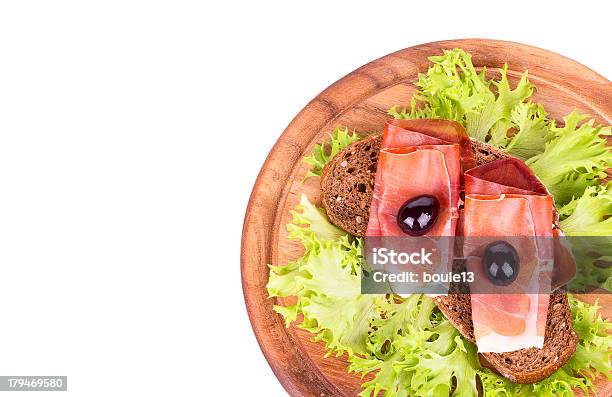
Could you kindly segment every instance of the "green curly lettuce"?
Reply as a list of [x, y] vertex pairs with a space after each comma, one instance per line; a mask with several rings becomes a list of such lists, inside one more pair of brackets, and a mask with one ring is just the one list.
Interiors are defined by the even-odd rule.
[[442, 55], [429, 57], [432, 65], [425, 74], [419, 74], [418, 89], [407, 108], [393, 105], [388, 113], [395, 118], [439, 118], [456, 120], [464, 126], [471, 137], [488, 143], [524, 160], [548, 188], [555, 198], [557, 205], [562, 205], [583, 194], [586, 188], [598, 184], [606, 175], [604, 171], [612, 166], [612, 150], [606, 143], [606, 137], [611, 134], [609, 127], [602, 127], [575, 111], [564, 118], [564, 126], [558, 127], [540, 104], [532, 102], [531, 96], [535, 88], [528, 79], [527, 72], [523, 73], [514, 89], [510, 86], [506, 64], [499, 71], [499, 78], [487, 79], [485, 68], [478, 72], [472, 62], [470, 55], [461, 49], [444, 50]]
[[494, 144], [499, 147], [503, 147], [508, 153], [525, 160], [544, 152], [546, 143], [552, 138], [551, 125], [551, 121], [547, 118], [547, 114], [542, 105], [530, 102], [526, 103], [520, 102], [512, 109], [511, 116], [511, 126], [515, 127], [517, 132], [509, 138], [505, 130], [502, 137]]
[[558, 204], [566, 203], [575, 197], [580, 197], [588, 186], [598, 185], [599, 180], [606, 177], [605, 170], [612, 165], [612, 151], [607, 145], [606, 136], [611, 135], [610, 127], [604, 127], [595, 125], [593, 120], [583, 122], [587, 117], [575, 111], [564, 118], [565, 123], [564, 127], [557, 128], [553, 120], [551, 128], [552, 138], [546, 145], [544, 152], [528, 159], [526, 163], [549, 189]]
[[322, 211], [311, 204], [303, 195], [299, 206], [294, 210], [292, 223], [288, 225], [291, 238], [299, 239], [304, 244], [305, 254], [301, 258], [284, 266], [270, 266], [270, 278], [267, 286], [269, 295], [275, 297], [298, 296], [298, 304], [288, 307], [275, 305], [274, 310], [285, 317], [287, 325], [295, 320], [298, 314], [302, 314], [305, 320], [298, 326], [315, 334], [315, 339], [324, 341], [329, 353], [341, 354], [345, 352], [356, 353], [365, 353], [370, 323], [376, 312], [378, 296], [361, 294], [361, 263], [362, 240], [351, 239], [346, 233], [340, 231], [327, 220]]
[[[354, 355], [348, 358], [350, 362], [349, 371], [360, 373], [362, 377], [377, 370], [373, 378], [363, 384], [363, 390], [360, 396], [378, 396], [381, 391], [384, 396], [477, 396], [477, 373], [479, 366], [474, 346], [462, 338], [454, 327], [439, 312], [435, 311], [435, 305], [432, 300], [422, 295], [413, 295], [404, 302], [396, 304], [401, 312], [393, 311], [390, 319], [393, 323], [399, 316], [405, 320], [400, 323], [395, 322], [397, 333], [387, 333], [389, 326], [385, 320], [389, 312], [384, 311], [374, 324], [371, 338], [380, 338], [381, 333], [386, 334], [386, 340], [381, 350], [371, 345], [370, 355], [366, 357]], [[377, 324], [386, 326], [384, 332]]]
[[575, 372], [588, 377], [593, 378], [599, 375], [605, 375], [608, 380], [612, 380], [612, 365], [610, 364], [612, 344], [612, 337], [609, 335], [612, 330], [612, 322], [602, 319], [600, 312], [601, 307], [597, 305], [591, 305], [570, 297], [570, 301], [573, 317], [574, 328], [580, 337], [579, 343], [576, 352], [572, 357], [566, 366]]
[[581, 236], [612, 236], [612, 202], [612, 184], [591, 186], [586, 188], [584, 194], [580, 197], [574, 199], [559, 209], [560, 221], [560, 225], [563, 231], [568, 235]]
[[348, 128], [339, 126], [329, 135], [330, 137], [330, 141], [322, 144], [314, 144], [311, 155], [304, 157], [303, 162], [311, 166], [311, 169], [306, 174], [305, 179], [312, 177], [321, 176], [324, 167], [336, 154], [352, 143], [357, 141], [361, 138], [354, 132], [349, 132]]
[[[517, 396], [534, 397], [573, 396], [575, 388], [587, 393], [594, 390], [594, 377], [611, 375], [610, 352], [612, 348], [611, 323], [599, 315], [599, 307], [581, 302], [570, 296], [574, 327], [579, 336], [577, 351], [566, 365], [546, 379], [531, 385], [517, 385], [479, 365], [475, 346], [460, 335], [453, 325], [438, 311], [432, 299], [422, 295], [402, 297], [391, 295], [361, 295], [360, 281], [363, 242], [339, 230], [328, 221], [323, 212], [312, 204], [303, 196], [288, 227], [291, 231], [291, 238], [298, 239], [304, 247], [304, 255], [296, 261], [280, 266], [270, 266], [270, 277], [267, 287], [270, 297], [297, 296], [297, 302], [289, 306], [275, 305], [273, 309], [284, 318], [287, 326], [303, 318], [297, 326], [307, 330], [313, 334], [313, 340], [324, 342], [328, 356], [346, 354], [349, 364], [348, 371], [364, 377], [370, 374], [362, 386], [361, 397], [385, 396], [390, 397], [451, 396], [478, 397], [478, 383], [482, 384], [484, 396]], [[581, 206], [577, 202], [572, 213], [568, 208], [566, 215], [571, 217]]]
[[608, 266], [612, 261], [612, 196], [612, 184], [587, 187], [583, 195], [579, 198], [574, 199], [559, 209], [560, 225], [563, 231], [569, 236], [578, 236], [568, 239], [580, 270], [572, 281], [570, 287], [571, 291], [587, 291], [592, 287], [598, 287], [612, 292], [612, 266]]
[[301, 240], [309, 249], [312, 243], [320, 241], [334, 240], [346, 233], [339, 228], [329, 222], [324, 210], [318, 208], [310, 203], [305, 195], [301, 195], [300, 202], [291, 212], [293, 222], [287, 225], [287, 229], [289, 233], [289, 238]]
[[444, 51], [443, 55], [429, 57], [433, 64], [426, 74], [419, 74], [418, 86], [419, 90], [414, 98], [416, 100], [409, 113], [402, 111], [402, 118], [413, 118], [419, 115], [416, 111], [416, 103], [420, 103], [428, 117], [457, 120], [466, 124], [467, 114], [476, 114], [478, 110], [495, 101], [494, 95], [490, 89], [490, 82], [486, 80], [484, 68], [480, 74], [475, 69], [472, 63], [470, 55], [463, 51], [455, 50], [451, 51]]
[[533, 91], [533, 87], [527, 78], [527, 71], [523, 74], [516, 88], [512, 90], [507, 78], [507, 65], [505, 64], [500, 71], [501, 77], [500, 81], [490, 80], [490, 84], [497, 88], [497, 97], [484, 103], [482, 108], [466, 113], [466, 129], [471, 136], [484, 142], [488, 135], [499, 135], [499, 131], [507, 131], [513, 109], [525, 100], [530, 97]]
[[396, 118], [439, 118], [456, 120], [465, 126], [469, 135], [483, 141], [490, 141], [493, 136], [502, 143], [501, 132], [506, 133], [512, 118], [513, 109], [530, 97], [534, 89], [527, 77], [527, 73], [524, 73], [515, 89], [511, 89], [507, 76], [507, 64], [499, 70], [501, 78], [487, 80], [485, 67], [480, 73], [476, 70], [468, 53], [460, 49], [444, 50], [443, 55], [428, 58], [433, 64], [425, 74], [420, 74], [417, 85], [419, 89], [411, 102], [410, 108], [392, 107], [388, 114]]

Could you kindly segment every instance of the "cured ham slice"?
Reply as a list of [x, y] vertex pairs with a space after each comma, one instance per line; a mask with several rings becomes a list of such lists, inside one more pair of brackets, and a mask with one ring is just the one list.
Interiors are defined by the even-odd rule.
[[[533, 201], [532, 210], [542, 210], [547, 213], [542, 215], [547, 219], [549, 211], [552, 213], [553, 205], [548, 205], [552, 200], [545, 185], [540, 181], [522, 161], [514, 158], [508, 158], [489, 163], [472, 169], [464, 174], [465, 188], [465, 193], [490, 195], [499, 194], [523, 194], [526, 199]], [[564, 239], [564, 235], [560, 229], [553, 229], [554, 261], [555, 265], [553, 271], [550, 290], [553, 291], [567, 284], [576, 275], [576, 263], [569, 245]], [[535, 236], [549, 236], [548, 224], [536, 224]], [[460, 217], [458, 230], [463, 230], [463, 216]], [[543, 200], [542, 205], [536, 205], [536, 200]], [[544, 243], [549, 239], [539, 239]]]
[[423, 119], [413, 120], [407, 119], [403, 120], [391, 119], [386, 122], [384, 130], [384, 135], [382, 143], [383, 148], [392, 148], [426, 145], [437, 145], [456, 144], [460, 145], [461, 163], [464, 172], [476, 166], [471, 143], [466, 131], [460, 124], [454, 121], [437, 119]]
[[[373, 200], [377, 201], [376, 207], [380, 236], [401, 236], [405, 235], [398, 225], [397, 217], [400, 207], [410, 198], [426, 194], [437, 198], [440, 204], [440, 213], [436, 222], [428, 234], [434, 236], [453, 236], [455, 229], [457, 217], [459, 190], [459, 173], [460, 161], [458, 145], [426, 145], [401, 148], [383, 148], [379, 155], [380, 178], [377, 182], [379, 187], [376, 193], [376, 184]], [[373, 232], [369, 227], [368, 232]]]
[[[510, 158], [496, 161], [470, 170], [465, 174], [465, 205], [462, 226], [466, 242], [464, 249], [468, 270], [475, 271], [478, 282], [472, 286], [471, 303], [475, 337], [479, 351], [502, 353], [530, 347], [543, 348], [550, 289], [550, 272], [554, 248], [552, 243], [553, 229], [553, 201], [546, 189], [521, 160]], [[500, 294], [493, 293], [492, 283], [484, 273], [483, 265], [484, 247], [488, 242], [502, 240], [517, 250], [521, 270], [511, 285], [510, 293], [505, 293], [499, 288]]]
[[[458, 210], [462, 171], [475, 165], [469, 138], [461, 125], [453, 121], [439, 120], [389, 120], [385, 125], [383, 139], [379, 155], [368, 226], [366, 233], [366, 247], [373, 240], [373, 245], [381, 246], [401, 252], [409, 252], [415, 249], [426, 249], [433, 254], [432, 261], [438, 269], [448, 269], [452, 261], [452, 242], [448, 239], [439, 240], [433, 237], [455, 235], [458, 217]], [[398, 213], [406, 203], [420, 197], [435, 198], [439, 206], [434, 223], [421, 235], [432, 238], [410, 239], [398, 222]], [[413, 271], [422, 272], [427, 268], [405, 266], [400, 269], [394, 269], [389, 264], [386, 270], [397, 271]], [[447, 291], [447, 285], [441, 285], [431, 296]], [[392, 285], [392, 289], [397, 293], [402, 293], [402, 286]], [[386, 238], [404, 236], [409, 238], [400, 239]], [[424, 219], [432, 219], [433, 215], [426, 215]]]
[[426, 120], [388, 120], [385, 125], [383, 139], [379, 156], [368, 226], [365, 236], [400, 236], [405, 235], [397, 224], [397, 214], [402, 204], [412, 198], [426, 194], [436, 197], [440, 204], [440, 213], [435, 225], [426, 234], [432, 236], [454, 236], [458, 215], [459, 192], [461, 183], [461, 171], [475, 165], [469, 138], [461, 125], [453, 121], [424, 119]]

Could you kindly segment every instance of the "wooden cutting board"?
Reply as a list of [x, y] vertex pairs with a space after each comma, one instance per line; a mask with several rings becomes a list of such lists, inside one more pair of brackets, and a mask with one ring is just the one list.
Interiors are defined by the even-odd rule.
[[[437, 42], [412, 47], [387, 55], [354, 71], [333, 84], [314, 99], [296, 116], [278, 140], [262, 168], [253, 190], [245, 217], [242, 239], [241, 260], [242, 284], [247, 308], [254, 332], [266, 359], [281, 383], [291, 396], [356, 396], [361, 390], [359, 377], [346, 371], [347, 364], [344, 358], [325, 357], [323, 344], [311, 342], [311, 334], [292, 326], [287, 330], [282, 320], [272, 309], [273, 304], [288, 304], [291, 299], [268, 299], [265, 286], [268, 279], [268, 264], [284, 264], [302, 255], [302, 249], [298, 242], [288, 240], [285, 226], [290, 220], [289, 212], [298, 202], [303, 192], [315, 203], [319, 203], [319, 178], [311, 178], [302, 183], [307, 168], [301, 161], [304, 155], [309, 153], [313, 144], [323, 142], [336, 125], [344, 125], [362, 134], [381, 131], [389, 108], [396, 104], [408, 104], [416, 88], [415, 84], [419, 72], [426, 72], [430, 64], [427, 57], [441, 53], [443, 49], [462, 48], [472, 54], [474, 66], [495, 70], [508, 62], [510, 79], [513, 86], [525, 70], [529, 71], [530, 80], [538, 87], [533, 100], [543, 104], [552, 117], [559, 119], [574, 109], [589, 114], [599, 122], [612, 125], [612, 82], [575, 61], [551, 52], [522, 44], [493, 40], [469, 39]], [[612, 396], [612, 384], [599, 380], [597, 396]], [[610, 294], [600, 297], [606, 318], [612, 316], [612, 301]], [[587, 296], [585, 300], [594, 300], [595, 296]]]

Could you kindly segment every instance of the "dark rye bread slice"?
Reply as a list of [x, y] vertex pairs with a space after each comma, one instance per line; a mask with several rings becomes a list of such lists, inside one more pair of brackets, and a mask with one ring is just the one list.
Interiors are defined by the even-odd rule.
[[[364, 236], [367, 227], [377, 161], [383, 134], [372, 135], [352, 144], [333, 158], [324, 169], [321, 179], [322, 201], [330, 221], [344, 230], [356, 236]], [[505, 377], [517, 383], [533, 383], [545, 378], [561, 367], [575, 353], [578, 337], [573, 330], [571, 314], [567, 297], [563, 294], [551, 295], [544, 345], [543, 349], [523, 349], [508, 353], [485, 353], [481, 355], [483, 363]], [[434, 298], [437, 306], [465, 338], [475, 342], [471, 313], [470, 295], [459, 285], [460, 293]], [[509, 155], [485, 143], [471, 139], [477, 164], [482, 165], [503, 158], [509, 157]]]

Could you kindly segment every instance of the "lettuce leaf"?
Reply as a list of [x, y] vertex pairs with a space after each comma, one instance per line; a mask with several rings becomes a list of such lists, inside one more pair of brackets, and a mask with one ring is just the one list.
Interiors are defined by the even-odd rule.
[[324, 341], [329, 353], [341, 354], [345, 352], [365, 353], [370, 322], [375, 315], [379, 296], [361, 294], [360, 271], [362, 240], [350, 239], [349, 235], [332, 225], [325, 216], [323, 211], [317, 208], [303, 195], [298, 206], [292, 211], [293, 217], [292, 223], [288, 225], [290, 238], [299, 239], [305, 247], [305, 254], [299, 259], [284, 266], [270, 266], [270, 275], [267, 287], [269, 296], [274, 297], [298, 296], [298, 304], [289, 307], [275, 306], [274, 310], [284, 317], [287, 325], [296, 320], [298, 314], [302, 314], [304, 319], [299, 326], [315, 334], [315, 339]]
[[589, 305], [570, 296], [570, 302], [573, 316], [574, 328], [580, 337], [579, 344], [576, 352], [572, 357], [566, 366], [573, 371], [590, 378], [600, 375], [606, 376], [608, 380], [612, 380], [612, 365], [609, 363], [612, 356], [612, 338], [609, 333], [612, 331], [612, 322], [602, 319], [600, 312], [601, 307], [597, 305]]
[[482, 383], [485, 397], [570, 397], [574, 396], [574, 389], [582, 390], [586, 395], [592, 386], [592, 382], [586, 378], [573, 376], [571, 373], [563, 369], [558, 370], [548, 378], [535, 384], [529, 385], [523, 385], [514, 383], [486, 369], [479, 372], [479, 377]]
[[[365, 354], [367, 349], [367, 337], [370, 330], [370, 322], [376, 314], [377, 296], [361, 294], [360, 275], [354, 273], [344, 259], [348, 253], [341, 244], [325, 242], [318, 253], [312, 256], [300, 270], [306, 273], [298, 281], [304, 288], [300, 301], [300, 308], [305, 321], [299, 326], [317, 335], [316, 340], [323, 340], [330, 352], [334, 352], [339, 355], [345, 352]], [[329, 266], [330, 260], [340, 260], [341, 266]]]
[[474, 346], [460, 337], [458, 331], [436, 310], [432, 300], [422, 295], [414, 295], [398, 303], [398, 297], [390, 297], [379, 318], [374, 321], [370, 339], [384, 342], [371, 344], [371, 355], [367, 357], [353, 355], [349, 357], [350, 364], [349, 371], [361, 373], [363, 376], [374, 371], [378, 371], [371, 380], [363, 384], [364, 389], [359, 396], [378, 396], [381, 391], [383, 396], [449, 396], [477, 396], [477, 381], [476, 376], [479, 366]]
[[541, 105], [529, 102], [530, 103], [519, 103], [512, 109], [511, 116], [512, 125], [518, 130], [511, 138], [504, 134], [503, 140], [495, 145], [505, 147], [505, 150], [510, 154], [525, 160], [544, 152], [545, 146], [552, 136], [551, 127], [551, 122], [547, 117], [547, 113]]
[[311, 155], [307, 156], [303, 159], [303, 162], [311, 166], [304, 179], [306, 179], [310, 177], [321, 176], [324, 167], [336, 154], [352, 143], [357, 141], [361, 138], [354, 132], [349, 132], [347, 127], [338, 126], [331, 134], [329, 134], [331, 140], [326, 143], [314, 145]]
[[560, 221], [560, 227], [567, 235], [580, 236], [612, 236], [612, 183], [604, 186], [590, 186], [586, 188], [582, 196], [574, 199], [559, 209]]
[[396, 302], [392, 299], [386, 299], [381, 302], [378, 308], [380, 315], [372, 321], [372, 327], [376, 330], [373, 331], [369, 340], [370, 344], [369, 350], [379, 356], [383, 356], [389, 352], [390, 344], [395, 341], [396, 335], [407, 334], [409, 324], [416, 320], [415, 315], [421, 311], [414, 306], [422, 305], [422, 300], [420, 295], [413, 295], [400, 302]]
[[289, 238], [298, 239], [304, 243], [307, 248], [310, 248], [310, 244], [320, 241], [333, 240], [347, 233], [329, 222], [324, 210], [318, 208], [310, 203], [305, 195], [302, 194], [299, 205], [290, 211], [292, 218], [292, 222], [286, 226], [289, 233]]
[[586, 238], [569, 239], [576, 262], [580, 264], [580, 270], [572, 281], [570, 287], [571, 291], [587, 291], [592, 287], [599, 287], [612, 292], [612, 267], [599, 265], [599, 263], [609, 264], [612, 260], [612, 196], [611, 183], [604, 186], [595, 186], [587, 187], [582, 197], [573, 200], [559, 209], [560, 226], [568, 236], [594, 236]]
[[423, 103], [431, 117], [457, 120], [466, 123], [466, 113], [476, 113], [488, 104], [495, 101], [494, 95], [490, 89], [490, 82], [486, 80], [484, 68], [480, 74], [475, 70], [470, 55], [462, 50], [445, 51], [442, 55], [428, 58], [433, 64], [425, 75], [420, 73], [418, 83], [419, 91], [415, 96], [416, 100]]
[[428, 58], [433, 64], [426, 73], [419, 75], [418, 90], [412, 99], [410, 109], [393, 106], [388, 113], [395, 118], [439, 118], [456, 120], [465, 126], [469, 135], [482, 141], [491, 141], [500, 146], [505, 145], [508, 131], [512, 126], [512, 111], [532, 95], [534, 88], [524, 73], [516, 87], [511, 89], [507, 76], [507, 64], [499, 70], [500, 76], [499, 80], [487, 79], [485, 67], [480, 73], [475, 69], [469, 54], [460, 49], [444, 50], [442, 55]]
[[476, 139], [483, 141], [487, 140], [488, 132], [495, 127], [493, 126], [500, 125], [508, 126], [507, 122], [511, 119], [511, 114], [514, 108], [530, 97], [533, 92], [533, 87], [527, 77], [527, 71], [523, 74], [517, 86], [514, 90], [511, 89], [507, 78], [507, 63], [500, 70], [501, 78], [499, 81], [491, 80], [491, 84], [497, 88], [497, 96], [494, 100], [489, 98], [485, 103], [483, 108], [474, 110], [466, 113], [466, 129], [469, 135]]
[[398, 105], [395, 105], [390, 108], [388, 112], [389, 115], [396, 119], [406, 119], [429, 118], [436, 118], [431, 109], [427, 106], [423, 107], [419, 107], [415, 98], [412, 98], [411, 101], [410, 108], [402, 107]]
[[552, 121], [551, 132], [554, 136], [546, 145], [544, 152], [528, 159], [526, 163], [549, 189], [558, 204], [565, 204], [574, 197], [580, 197], [588, 186], [597, 184], [598, 180], [606, 176], [605, 170], [612, 165], [612, 151], [607, 145], [606, 137], [612, 134], [609, 126], [605, 128], [599, 125], [595, 125], [594, 120], [583, 122], [587, 117], [575, 111], [564, 118], [565, 125], [559, 129]]

